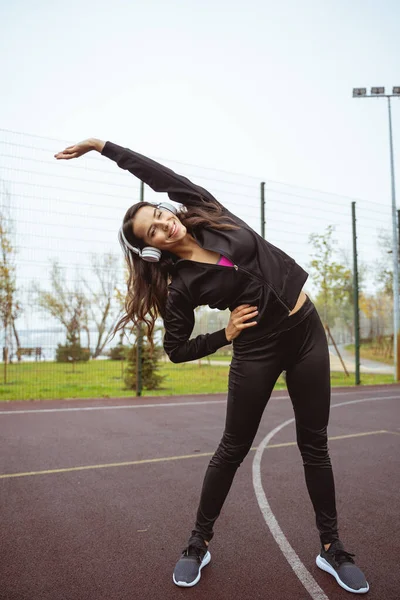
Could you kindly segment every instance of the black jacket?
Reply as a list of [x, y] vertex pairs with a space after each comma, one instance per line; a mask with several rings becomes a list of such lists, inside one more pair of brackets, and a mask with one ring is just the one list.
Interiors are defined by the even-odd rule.
[[[207, 305], [213, 308], [234, 310], [238, 305], [247, 303], [258, 307], [257, 325], [244, 330], [233, 342], [235, 355], [246, 355], [246, 349], [250, 349], [259, 340], [275, 331], [294, 307], [308, 275], [291, 257], [265, 240], [247, 224], [223, 206], [223, 215], [230, 216], [241, 229], [223, 231], [205, 227], [194, 236], [202, 248], [220, 253], [234, 263], [234, 267], [202, 263], [181, 258], [175, 262], [175, 273], [170, 284], [164, 321], [164, 348], [172, 362], [190, 361], [210, 354], [228, 343], [224, 329], [190, 339], [195, 323], [194, 310], [197, 306]], [[170, 199], [186, 206], [202, 205], [203, 197], [222, 206], [208, 191], [166, 167], [142, 155], [107, 141], [101, 154], [117, 162], [119, 167], [129, 171], [158, 192], [166, 192]]]

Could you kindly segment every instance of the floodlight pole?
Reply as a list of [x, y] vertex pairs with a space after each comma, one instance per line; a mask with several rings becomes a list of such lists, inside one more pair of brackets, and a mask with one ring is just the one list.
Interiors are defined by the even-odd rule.
[[395, 181], [393, 141], [391, 111], [391, 97], [399, 97], [399, 94], [386, 94], [382, 93], [367, 95], [364, 88], [364, 94], [355, 97], [353, 92], [353, 97], [374, 98], [386, 97], [388, 101], [389, 139], [390, 155], [391, 181], [392, 217], [392, 244], [393, 268], [393, 346], [395, 373], [394, 372], [395, 381], [400, 381], [400, 348], [399, 337], [400, 333], [399, 328], [400, 323], [399, 306], [399, 249], [398, 242], [397, 219]]
[[393, 275], [394, 325], [394, 353], [395, 375], [395, 380], [400, 381], [400, 362], [398, 354], [399, 352], [399, 269], [398, 250], [397, 227], [396, 218], [397, 220], [395, 181], [394, 161], [393, 142], [392, 129], [391, 108], [390, 95], [388, 97], [389, 138], [390, 150], [391, 182], [392, 210], [392, 223], [393, 233], [392, 240], [393, 262]]

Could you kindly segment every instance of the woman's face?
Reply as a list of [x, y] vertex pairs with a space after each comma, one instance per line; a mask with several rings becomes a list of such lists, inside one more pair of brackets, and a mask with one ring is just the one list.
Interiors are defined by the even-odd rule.
[[168, 210], [145, 205], [138, 210], [133, 220], [133, 232], [135, 236], [144, 241], [145, 245], [151, 246], [163, 250], [168, 250], [172, 252], [174, 247], [184, 238], [187, 232], [185, 227], [178, 218], [178, 217]]

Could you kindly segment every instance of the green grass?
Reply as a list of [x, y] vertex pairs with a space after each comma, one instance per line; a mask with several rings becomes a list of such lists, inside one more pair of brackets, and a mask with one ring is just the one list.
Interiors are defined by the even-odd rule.
[[[135, 390], [125, 390], [122, 375], [122, 365], [120, 361], [92, 361], [76, 365], [74, 373], [71, 365], [52, 362], [25, 363], [8, 365], [8, 384], [0, 383], [0, 401], [44, 399], [128, 397], [133, 398], [136, 394]], [[162, 363], [159, 372], [166, 377], [160, 390], [143, 390], [142, 396], [226, 393], [227, 389], [227, 382], [229, 367], [229, 360], [226, 366], [208, 366], [204, 360], [201, 366], [196, 361], [182, 364]], [[362, 384], [370, 384], [393, 383], [393, 377], [388, 375], [361, 374]], [[354, 374], [347, 378], [344, 374], [333, 372], [331, 376], [332, 386], [341, 386], [354, 385]], [[282, 376], [278, 381], [275, 389], [286, 389]], [[3, 364], [0, 362], [0, 380], [3, 381]]]
[[230, 363], [232, 359], [232, 356], [230, 355], [215, 353], [207, 357], [202, 358], [202, 363], [207, 364], [208, 360], [208, 359], [213, 360], [222, 361]]
[[[362, 343], [360, 346], [360, 355], [361, 359], [373, 360], [381, 363], [393, 366], [394, 365], [393, 358], [384, 358], [381, 354], [377, 354], [375, 350], [376, 344], [368, 343]], [[355, 355], [355, 344], [350, 344], [345, 346], [345, 349]]]
[[[360, 378], [362, 385], [370, 385], [391, 384], [395, 383], [393, 375], [387, 374], [381, 374], [361, 373]], [[341, 386], [350, 386], [355, 385], [355, 374], [351, 372], [348, 378], [344, 373], [340, 372], [331, 372], [331, 383], [332, 387]]]

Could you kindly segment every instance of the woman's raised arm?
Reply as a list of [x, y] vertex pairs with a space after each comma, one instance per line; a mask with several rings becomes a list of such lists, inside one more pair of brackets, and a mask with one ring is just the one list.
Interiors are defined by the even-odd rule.
[[205, 200], [224, 207], [207, 190], [193, 183], [187, 178], [176, 173], [167, 167], [143, 155], [108, 141], [104, 142], [95, 138], [90, 138], [70, 147], [55, 155], [55, 159], [66, 159], [77, 158], [94, 149], [110, 159], [116, 162], [119, 167], [130, 172], [152, 188], [155, 192], [166, 192], [171, 200], [189, 206], [201, 206]]

